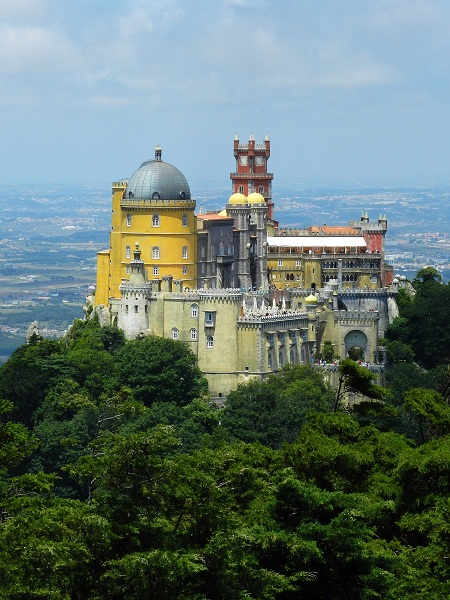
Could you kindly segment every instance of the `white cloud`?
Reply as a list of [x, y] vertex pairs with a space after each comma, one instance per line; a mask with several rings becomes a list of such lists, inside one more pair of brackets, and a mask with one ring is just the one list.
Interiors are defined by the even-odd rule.
[[26, 73], [37, 76], [41, 73], [61, 72], [73, 67], [77, 60], [77, 54], [71, 42], [61, 34], [44, 28], [27, 26], [21, 27], [15, 27], [11, 25], [0, 26], [0, 73], [7, 73], [15, 75]]
[[0, 5], [0, 21], [3, 22], [30, 23], [37, 22], [42, 22], [50, 13], [50, 3], [46, 0], [1, 0]]

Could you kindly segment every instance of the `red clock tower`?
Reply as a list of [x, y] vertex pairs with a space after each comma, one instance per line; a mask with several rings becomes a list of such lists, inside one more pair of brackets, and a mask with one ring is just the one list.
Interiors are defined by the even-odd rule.
[[267, 172], [267, 163], [270, 156], [270, 141], [268, 135], [266, 135], [263, 144], [256, 144], [253, 134], [250, 134], [249, 139], [247, 144], [240, 144], [237, 133], [234, 139], [234, 154], [236, 161], [236, 172], [229, 174], [232, 181], [232, 193], [241, 193], [247, 196], [252, 193], [256, 192], [261, 194], [265, 199], [268, 206], [268, 218], [273, 221], [272, 183], [273, 175], [274, 174]]

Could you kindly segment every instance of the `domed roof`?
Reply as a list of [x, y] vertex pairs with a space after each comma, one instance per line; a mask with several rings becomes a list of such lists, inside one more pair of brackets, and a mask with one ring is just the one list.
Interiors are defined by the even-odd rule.
[[247, 199], [245, 195], [241, 193], [235, 193], [230, 196], [228, 203], [231, 204], [237, 205], [238, 204], [247, 204]]
[[189, 185], [184, 175], [174, 166], [161, 160], [161, 148], [158, 146], [155, 150], [155, 160], [151, 160], [144, 162], [136, 172], [132, 175], [128, 181], [125, 196], [139, 200], [159, 199], [164, 200], [191, 199], [191, 197]]
[[263, 195], [257, 192], [252, 192], [254, 193], [249, 194], [247, 198], [247, 202], [250, 204], [263, 204], [265, 201]]
[[317, 297], [312, 294], [305, 298], [305, 304], [309, 305], [316, 304], [318, 300], [317, 301]]

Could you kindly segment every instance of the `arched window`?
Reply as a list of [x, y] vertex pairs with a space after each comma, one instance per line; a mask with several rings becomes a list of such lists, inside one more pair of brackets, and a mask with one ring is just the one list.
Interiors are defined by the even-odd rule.
[[209, 337], [208, 335], [206, 340], [207, 342], [207, 348], [213, 348], [214, 346], [214, 337], [210, 335]]
[[178, 340], [179, 335], [179, 331], [176, 327], [172, 328], [172, 339], [177, 340]]
[[233, 253], [233, 246], [231, 242], [228, 242], [228, 255], [232, 255]]
[[264, 186], [259, 186], [258, 191], [261, 195], [264, 195]]
[[188, 223], [188, 216], [185, 214], [183, 214], [182, 217], [182, 225], [183, 227], [187, 227]]
[[269, 352], [268, 357], [268, 368], [271, 369], [272, 369], [272, 356]]
[[155, 247], [152, 248], [152, 259], [155, 260], [159, 259], [160, 257], [160, 248], [155, 246]]
[[194, 317], [198, 317], [198, 308], [199, 308], [197, 304], [192, 304], [191, 307], [191, 316]]
[[224, 254], [224, 245], [223, 241], [220, 241], [219, 246], [219, 255], [223, 256]]
[[182, 249], [182, 259], [187, 259], [188, 257], [188, 248], [187, 246], [183, 246]]
[[160, 225], [160, 216], [157, 214], [156, 214], [152, 216], [152, 226], [155, 227], [159, 227]]
[[279, 367], [282, 367], [283, 365], [283, 353], [281, 352], [279, 352]]
[[131, 248], [128, 244], [126, 247], [126, 257], [127, 259], [131, 258]]
[[126, 219], [126, 225], [127, 227], [131, 227], [132, 221], [132, 219], [131, 214], [127, 214]]
[[196, 341], [197, 339], [197, 330], [195, 328], [191, 328], [190, 331], [190, 337], [191, 341]]
[[239, 193], [243, 194], [244, 192], [244, 186], [240, 185], [238, 190], [238, 194]]

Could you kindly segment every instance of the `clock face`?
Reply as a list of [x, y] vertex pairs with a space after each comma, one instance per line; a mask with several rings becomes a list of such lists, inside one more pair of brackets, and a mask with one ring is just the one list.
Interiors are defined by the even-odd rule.
[[244, 166], [246, 166], [248, 162], [248, 157], [246, 156], [241, 156], [239, 160], [240, 160], [240, 164]]
[[264, 164], [264, 160], [263, 157], [259, 156], [258, 156], [256, 157], [255, 158], [255, 164], [258, 166], [262, 166]]

